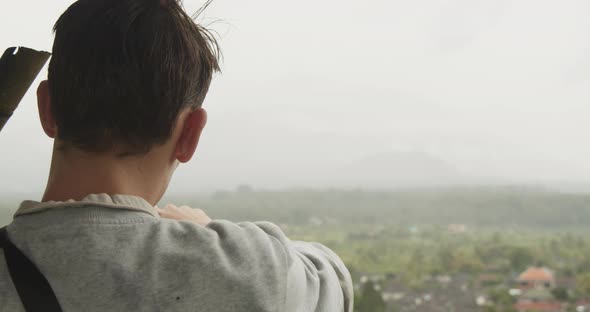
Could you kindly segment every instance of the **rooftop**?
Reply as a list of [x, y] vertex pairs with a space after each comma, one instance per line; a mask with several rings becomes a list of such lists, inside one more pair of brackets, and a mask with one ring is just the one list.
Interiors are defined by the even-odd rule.
[[518, 276], [518, 281], [549, 281], [553, 282], [555, 280], [553, 272], [547, 268], [543, 267], [531, 267], [527, 270]]

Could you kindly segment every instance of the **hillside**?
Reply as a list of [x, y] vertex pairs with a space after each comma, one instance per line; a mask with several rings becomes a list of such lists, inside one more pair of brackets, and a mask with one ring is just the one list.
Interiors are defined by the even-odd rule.
[[539, 188], [517, 187], [472, 187], [413, 189], [389, 191], [339, 190], [308, 190], [254, 191], [247, 187], [243, 187], [233, 192], [218, 192], [210, 195], [190, 196], [181, 196], [169, 199], [173, 202], [184, 203], [204, 209], [213, 217], [234, 220], [268, 220], [280, 223], [305, 224], [313, 217], [343, 223], [434, 224], [462, 223], [483, 226], [510, 226], [517, 225], [533, 227], [573, 227], [590, 225], [590, 194], [581, 194], [563, 193]]

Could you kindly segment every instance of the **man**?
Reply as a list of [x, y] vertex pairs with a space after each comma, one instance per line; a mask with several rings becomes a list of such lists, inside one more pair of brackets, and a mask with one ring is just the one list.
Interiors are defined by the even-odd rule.
[[[209, 219], [203, 211], [169, 205], [161, 209], [154, 206], [161, 199], [178, 164], [188, 162], [195, 152], [207, 118], [202, 105], [214, 72], [218, 71], [217, 45], [206, 29], [194, 23], [175, 0], [78, 0], [62, 15], [55, 25], [55, 39], [48, 80], [41, 83], [37, 90], [40, 121], [45, 132], [54, 142], [53, 156], [46, 190], [41, 202], [23, 201], [8, 229], [9, 238], [39, 269], [47, 279], [64, 311], [352, 311], [352, 285], [349, 273], [337, 255], [322, 245], [290, 241], [277, 226], [269, 223], [234, 223]], [[0, 250], [0, 311], [23, 311], [22, 307]]]

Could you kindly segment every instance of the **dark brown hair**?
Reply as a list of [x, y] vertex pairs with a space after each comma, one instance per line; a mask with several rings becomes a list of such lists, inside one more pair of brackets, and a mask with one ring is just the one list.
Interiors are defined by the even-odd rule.
[[58, 137], [64, 144], [91, 152], [106, 152], [121, 146], [128, 153], [145, 153], [154, 146], [165, 142], [169, 138], [180, 111], [187, 107], [196, 108], [202, 105], [214, 73], [219, 70], [219, 49], [216, 41], [209, 31], [196, 23], [185, 12], [178, 0], [79, 0], [69, 7], [54, 26], [55, 36], [53, 54], [49, 67], [49, 85], [53, 111], [58, 129]]

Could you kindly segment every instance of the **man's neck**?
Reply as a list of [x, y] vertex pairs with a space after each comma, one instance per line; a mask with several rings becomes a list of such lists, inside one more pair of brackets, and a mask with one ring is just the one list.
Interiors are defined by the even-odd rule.
[[105, 193], [111, 195], [121, 194], [126, 195], [133, 195], [141, 197], [153, 205], [157, 203], [161, 197], [167, 184], [167, 174], [162, 170], [155, 170], [148, 156], [142, 157], [120, 157], [109, 155], [87, 153], [79, 151], [62, 151], [54, 150], [48, 182], [42, 202], [51, 201], [81, 200], [90, 194], [96, 194]]

